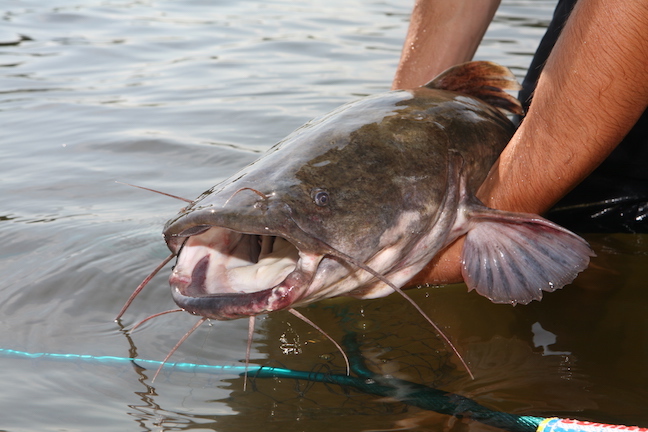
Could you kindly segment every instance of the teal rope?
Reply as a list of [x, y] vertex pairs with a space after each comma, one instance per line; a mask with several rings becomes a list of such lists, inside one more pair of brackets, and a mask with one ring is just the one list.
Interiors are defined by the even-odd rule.
[[235, 374], [242, 375], [247, 371], [248, 375], [260, 378], [284, 378], [326, 383], [352, 388], [358, 391], [383, 397], [390, 397], [403, 403], [439, 413], [473, 420], [511, 432], [600, 432], [604, 430], [643, 432], [648, 432], [648, 429], [622, 426], [593, 424], [562, 419], [517, 415], [491, 410], [466, 397], [407, 381], [372, 373], [367, 367], [363, 358], [359, 354], [359, 346], [354, 334], [347, 334], [343, 342], [351, 354], [350, 358], [351, 370], [358, 376], [352, 376], [309, 371], [299, 371], [283, 368], [251, 365], [248, 367], [240, 365], [209, 365], [189, 363], [165, 363], [154, 360], [109, 356], [99, 356], [72, 354], [34, 353], [0, 348], [0, 355], [29, 359], [69, 360], [107, 364], [122, 364], [131, 363], [186, 372], [216, 374]]
[[298, 371], [291, 371], [287, 374], [283, 371], [260, 368], [255, 375], [260, 378], [267, 378], [282, 377], [334, 384], [353, 388], [361, 392], [395, 399], [403, 403], [439, 413], [473, 420], [512, 432], [535, 432], [540, 424], [546, 418], [527, 416], [520, 416], [491, 410], [465, 397], [411, 382], [393, 378], [378, 376], [374, 379], [334, 374], [328, 374]]
[[[158, 367], [162, 366], [166, 369], [175, 369], [179, 371], [186, 372], [221, 374], [230, 373], [239, 375], [245, 373], [246, 367], [239, 365], [228, 366], [226, 365], [209, 365], [178, 362], [179, 363], [171, 362], [164, 363], [161, 361], [146, 359], [109, 356], [98, 356], [74, 354], [40, 353], [32, 353], [21, 351], [0, 348], [0, 355], [30, 359], [67, 360], [100, 363], [118, 364], [135, 363], [141, 365], [148, 365], [154, 367]], [[260, 369], [276, 370], [277, 374], [283, 374], [287, 376], [293, 371], [286, 369], [267, 367], [262, 367], [251, 365], [248, 369], [249, 374], [255, 373]]]
[[[494, 411], [482, 406], [468, 398], [408, 381], [376, 375], [369, 371], [361, 357], [353, 355], [352, 369], [358, 376], [351, 376], [318, 372], [300, 371], [274, 367], [250, 365], [247, 369], [248, 375], [260, 378], [286, 378], [333, 384], [352, 388], [364, 393], [393, 398], [407, 404], [461, 418], [468, 418], [512, 432], [535, 432], [540, 422], [545, 418], [521, 416]], [[90, 362], [104, 364], [120, 364], [133, 363], [143, 366], [160, 367], [185, 372], [217, 374], [233, 373], [241, 375], [245, 373], [247, 367], [240, 365], [210, 365], [175, 362], [163, 363], [155, 360], [109, 356], [98, 356], [74, 354], [32, 353], [8, 349], [0, 349], [0, 355], [22, 358]], [[353, 353], [358, 353], [354, 335], [348, 335], [345, 339], [345, 343]]]

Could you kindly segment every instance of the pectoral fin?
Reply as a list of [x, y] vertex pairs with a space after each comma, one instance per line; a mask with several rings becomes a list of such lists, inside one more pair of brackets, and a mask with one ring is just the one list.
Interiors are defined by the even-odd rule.
[[470, 221], [470, 228], [467, 234], [462, 254], [463, 267], [462, 273], [469, 290], [474, 290], [496, 303], [527, 304], [533, 300], [540, 300], [544, 291], [552, 292], [572, 282], [578, 274], [588, 266], [591, 256], [595, 255], [587, 242], [575, 234], [539, 216], [528, 214], [507, 212], [490, 209], [480, 205], [471, 205], [466, 211]]

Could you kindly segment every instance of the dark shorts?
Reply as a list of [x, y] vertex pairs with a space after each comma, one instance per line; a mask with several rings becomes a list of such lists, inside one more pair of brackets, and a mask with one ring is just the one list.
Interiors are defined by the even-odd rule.
[[[586, 179], [553, 207], [546, 215], [550, 219], [570, 229], [580, 232], [603, 232], [648, 233], [648, 111], [646, 111], [634, 127], [608, 158]], [[519, 96], [524, 105], [528, 106], [540, 72], [564, 25], [564, 24], [577, 0], [559, 0], [553, 18], [531, 64]]]

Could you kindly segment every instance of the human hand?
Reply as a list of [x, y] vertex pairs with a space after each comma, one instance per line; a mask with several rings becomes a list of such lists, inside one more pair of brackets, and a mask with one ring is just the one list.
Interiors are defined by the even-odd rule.
[[462, 236], [435, 256], [433, 260], [424, 267], [407, 285], [441, 284], [456, 283], [462, 282], [461, 265], [461, 254], [465, 237]]

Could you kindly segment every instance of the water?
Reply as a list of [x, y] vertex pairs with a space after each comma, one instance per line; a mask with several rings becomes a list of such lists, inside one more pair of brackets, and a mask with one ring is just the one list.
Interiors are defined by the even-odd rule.
[[[196, 319], [184, 314], [168, 315], [149, 322], [129, 338], [113, 320], [126, 298], [149, 271], [168, 254], [160, 235], [162, 225], [183, 203], [118, 184], [114, 180], [143, 185], [191, 198], [245, 165], [300, 124], [347, 101], [389, 88], [406, 29], [411, 3], [392, 1], [176, 1], [59, 1], [51, 2], [4, 0], [0, 36], [0, 114], [2, 173], [0, 177], [0, 347], [29, 351], [162, 358]], [[526, 308], [494, 305], [459, 286], [413, 291], [414, 296], [453, 339], [473, 366], [478, 379], [471, 381], [427, 325], [397, 298], [366, 302], [340, 300], [322, 303], [303, 311], [340, 341], [345, 331], [360, 331], [367, 353], [386, 372], [466, 395], [491, 408], [521, 414], [569, 416], [612, 423], [648, 425], [648, 325], [645, 288], [648, 249], [646, 236], [589, 236], [598, 254], [591, 268], [570, 287]], [[284, 380], [258, 380], [244, 393], [239, 377], [164, 372], [152, 385], [153, 371], [134, 367], [0, 358], [0, 431], [306, 430], [310, 431], [387, 429], [414, 424], [420, 430], [484, 430], [482, 427], [336, 388]], [[505, 1], [476, 57], [507, 64], [521, 79], [552, 12], [553, 1]], [[321, 365], [341, 369], [341, 358], [323, 338], [285, 313], [262, 319], [255, 338], [253, 362], [308, 370]], [[239, 364], [245, 352], [246, 321], [203, 325], [175, 355], [173, 360], [213, 364]], [[126, 327], [151, 314], [173, 307], [164, 273], [139, 297], [123, 319]]]

